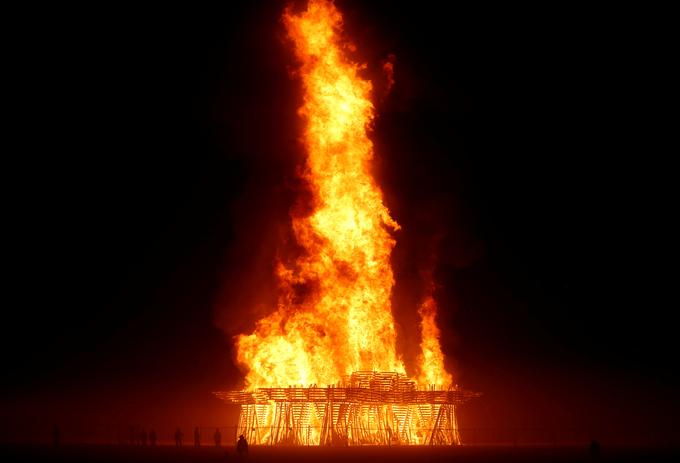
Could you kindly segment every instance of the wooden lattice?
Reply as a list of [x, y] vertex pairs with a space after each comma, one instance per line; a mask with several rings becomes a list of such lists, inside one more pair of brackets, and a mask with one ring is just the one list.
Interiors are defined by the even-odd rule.
[[407, 444], [436, 445], [456, 445], [461, 443], [454, 408], [481, 394], [456, 388], [443, 389], [432, 386], [425, 390], [419, 390], [414, 382], [401, 373], [360, 371], [354, 373], [338, 385], [325, 387], [309, 386], [291, 386], [283, 388], [263, 388], [252, 391], [227, 391], [215, 392], [216, 396], [228, 403], [241, 405], [238, 429], [252, 444], [275, 445], [384, 445]]

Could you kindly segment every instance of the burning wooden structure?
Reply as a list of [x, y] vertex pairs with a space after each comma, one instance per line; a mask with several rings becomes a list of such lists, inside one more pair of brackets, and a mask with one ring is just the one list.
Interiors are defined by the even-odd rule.
[[414, 381], [409, 380], [404, 374], [391, 372], [355, 372], [340, 385], [325, 387], [312, 386], [308, 387], [262, 388], [252, 391], [233, 391], [215, 392], [216, 396], [228, 403], [241, 405], [237, 434], [243, 434], [250, 443], [264, 445], [397, 445], [401, 444], [430, 445], [458, 445], [460, 441], [454, 408], [480, 394], [455, 388], [418, 390]]
[[[343, 33], [343, 16], [331, 0], [308, 0], [305, 9], [286, 8], [282, 18], [298, 64], [296, 72], [304, 92], [298, 112], [304, 125], [300, 139], [306, 155], [298, 174], [307, 190], [291, 213], [290, 236], [296, 242], [292, 253], [282, 253], [275, 266], [277, 301], [255, 325], [252, 331], [235, 336], [236, 361], [246, 369], [245, 390], [215, 393], [222, 400], [241, 407], [238, 429], [252, 444], [271, 445], [453, 445], [460, 443], [455, 408], [477, 395], [454, 386], [454, 376], [446, 369], [437, 322], [436, 285], [430, 273], [423, 275], [423, 295], [416, 309], [419, 315], [420, 352], [409, 367], [413, 380], [403, 374], [408, 368], [397, 346], [397, 326], [391, 309], [395, 278], [390, 259], [400, 225], [392, 217], [373, 173], [374, 148], [370, 135], [376, 117], [373, 84], [366, 76], [366, 66], [358, 62], [358, 49]], [[280, 387], [298, 384], [313, 386]]]

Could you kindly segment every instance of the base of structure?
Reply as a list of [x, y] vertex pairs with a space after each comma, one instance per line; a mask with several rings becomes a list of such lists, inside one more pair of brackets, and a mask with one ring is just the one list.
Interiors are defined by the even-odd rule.
[[461, 443], [455, 413], [456, 406], [480, 394], [454, 388], [443, 390], [432, 387], [426, 390], [418, 390], [413, 382], [401, 373], [356, 372], [339, 386], [322, 388], [315, 387], [264, 388], [253, 391], [219, 392], [215, 394], [227, 402], [241, 406], [238, 428], [238, 434], [243, 434], [250, 444], [273, 445], [386, 445], [457, 445]]
[[[381, 405], [367, 405], [347, 403], [304, 403], [277, 402], [273, 404], [258, 404], [242, 405], [238, 431], [254, 444], [275, 445], [330, 445], [337, 446], [360, 445], [393, 445], [408, 444], [453, 445], [460, 444], [453, 405], [432, 404], [410, 405], [387, 404]], [[268, 426], [269, 417], [274, 417], [271, 421], [272, 425]]]

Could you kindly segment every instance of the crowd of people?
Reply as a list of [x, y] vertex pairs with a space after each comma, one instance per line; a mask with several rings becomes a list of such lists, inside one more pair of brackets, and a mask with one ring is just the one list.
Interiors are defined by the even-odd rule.
[[[158, 436], [155, 430], [151, 429], [147, 432], [144, 427], [138, 429], [131, 425], [129, 437], [129, 444], [133, 446], [156, 446], [158, 443]], [[245, 455], [248, 451], [248, 444], [244, 435], [240, 435], [236, 445], [236, 450], [239, 455]], [[182, 448], [184, 444], [184, 434], [180, 427], [177, 428], [173, 435], [175, 446], [178, 448]], [[194, 428], [193, 445], [196, 448], [201, 447], [201, 432], [198, 426]], [[222, 447], [222, 435], [218, 427], [213, 434], [213, 438], [214, 446], [218, 447]], [[58, 441], [58, 432], [55, 426], [55, 446]]]
[[[158, 443], [158, 436], [155, 430], [151, 429], [147, 432], [143, 427], [138, 429], [136, 426], [130, 426], [129, 431], [129, 445], [145, 447], [148, 446], [155, 447]], [[248, 444], [245, 436], [241, 434], [236, 444], [237, 453], [242, 456], [248, 454]], [[60, 447], [61, 433], [59, 426], [55, 425], [52, 430], [52, 439], [54, 447]], [[182, 448], [184, 435], [180, 427], [177, 428], [173, 436], [176, 448]], [[194, 448], [201, 447], [201, 434], [200, 429], [197, 425], [194, 430]], [[219, 428], [216, 428], [213, 437], [215, 447], [221, 447], [222, 443], [222, 435]], [[123, 445], [124, 441], [119, 433], [119, 443]]]

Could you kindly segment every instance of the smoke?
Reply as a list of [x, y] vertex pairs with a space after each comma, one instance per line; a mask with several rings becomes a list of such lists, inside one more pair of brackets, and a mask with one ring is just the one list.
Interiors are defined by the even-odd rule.
[[382, 67], [384, 78], [385, 83], [385, 87], [383, 91], [382, 99], [387, 98], [393, 87], [395, 83], [394, 76], [394, 68], [396, 61], [396, 55], [390, 53], [387, 58], [382, 62]]

